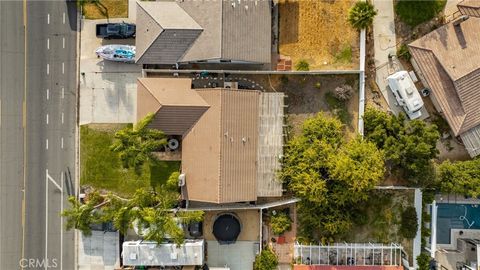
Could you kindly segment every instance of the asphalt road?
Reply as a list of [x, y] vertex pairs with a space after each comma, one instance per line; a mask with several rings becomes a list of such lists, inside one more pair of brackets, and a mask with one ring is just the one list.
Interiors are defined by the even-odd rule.
[[[0, 218], [0, 269], [19, 269], [21, 265], [26, 269], [74, 269], [74, 232], [65, 232], [60, 212], [67, 206], [66, 200], [67, 194], [59, 191], [54, 182], [63, 187], [63, 174], [69, 169], [74, 180], [75, 163], [76, 88], [76, 9], [75, 2], [56, 1], [26, 1], [25, 8], [22, 1], [1, 2], [0, 14], [1, 34], [1, 113], [0, 131], [1, 149], [0, 168], [1, 172], [0, 201], [1, 209]], [[52, 181], [47, 182], [47, 174]], [[24, 211], [22, 211], [22, 201], [24, 201]], [[21, 218], [25, 219], [23, 227]], [[24, 28], [24, 17], [27, 24]]]
[[24, 88], [24, 50], [23, 5], [22, 1], [5, 2], [0, 0], [0, 269], [17, 269], [22, 249], [22, 203], [24, 147], [23, 112]]

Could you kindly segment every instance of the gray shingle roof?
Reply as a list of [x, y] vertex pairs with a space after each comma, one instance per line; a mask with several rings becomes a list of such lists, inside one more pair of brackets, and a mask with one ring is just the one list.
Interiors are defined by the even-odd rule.
[[[152, 64], [173, 64], [179, 62], [189, 62], [207, 60], [226, 60], [250, 62], [267, 63], [271, 62], [271, 8], [269, 0], [247, 1], [230, 0], [222, 1], [198, 0], [196, 1], [170, 1], [142, 2], [137, 4], [137, 63]], [[140, 23], [153, 25], [152, 21], [159, 25], [145, 31]], [[179, 17], [185, 18], [179, 22]], [[160, 33], [157, 27], [161, 28]]]

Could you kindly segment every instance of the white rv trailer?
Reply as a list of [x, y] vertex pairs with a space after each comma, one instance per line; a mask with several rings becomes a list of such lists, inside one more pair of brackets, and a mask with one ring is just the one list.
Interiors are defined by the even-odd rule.
[[422, 99], [407, 71], [400, 71], [391, 75], [387, 78], [389, 86], [395, 97], [399, 105], [402, 106], [409, 118], [413, 120], [418, 118], [422, 115], [420, 111], [424, 104]]

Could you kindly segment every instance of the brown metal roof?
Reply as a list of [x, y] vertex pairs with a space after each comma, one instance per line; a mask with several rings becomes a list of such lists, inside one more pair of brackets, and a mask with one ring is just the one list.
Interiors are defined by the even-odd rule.
[[415, 41], [409, 45], [412, 55], [420, 70], [421, 74], [425, 79], [432, 90], [432, 95], [436, 99], [452, 129], [456, 136], [480, 124], [480, 111], [478, 107], [480, 99], [480, 18], [471, 17], [456, 27], [451, 23], [443, 26]]
[[457, 4], [457, 6], [458, 6], [474, 8], [480, 8], [480, 0], [464, 0]]
[[182, 171], [186, 176], [186, 190], [189, 200], [219, 203], [256, 201], [257, 153], [258, 135], [259, 103], [260, 91], [217, 89], [207, 89], [198, 91], [199, 95], [211, 106], [184, 138], [182, 150]]
[[137, 92], [137, 121], [143, 118], [149, 113], [155, 113], [155, 118], [149, 126], [152, 128], [157, 128], [169, 135], [184, 135], [197, 121], [210, 106], [200, 97], [196, 91], [191, 89], [191, 79], [183, 78], [139, 78]]

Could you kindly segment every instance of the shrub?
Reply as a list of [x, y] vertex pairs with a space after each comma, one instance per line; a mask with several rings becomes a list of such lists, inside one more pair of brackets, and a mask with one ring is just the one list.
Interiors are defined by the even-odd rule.
[[256, 256], [254, 264], [254, 270], [275, 270], [278, 264], [278, 260], [276, 256], [273, 252], [272, 250], [268, 249], [263, 249], [260, 254]]
[[276, 214], [272, 215], [270, 222], [271, 227], [274, 234], [276, 235], [280, 235], [287, 231], [291, 230], [291, 225], [292, 221], [290, 217], [287, 213], [283, 212], [277, 212]]
[[304, 61], [303, 59], [298, 62], [297, 63], [295, 66], [296, 70], [299, 71], [309, 71], [309, 64], [305, 59]]
[[395, 11], [402, 21], [403, 21], [410, 26], [414, 27], [422, 23], [430, 20], [434, 18], [444, 7], [446, 3], [446, 0], [431, 0], [427, 1], [421, 0], [399, 0], [395, 7]]
[[410, 206], [403, 211], [401, 218], [401, 224], [400, 231], [401, 235], [405, 238], [411, 239], [415, 237], [417, 232], [418, 227], [418, 223], [416, 211], [414, 207]]
[[428, 270], [431, 268], [429, 267], [430, 261], [431, 259], [429, 255], [425, 253], [421, 253], [416, 259], [417, 260], [418, 270]]
[[168, 179], [166, 185], [168, 190], [175, 191], [179, 190], [178, 189], [178, 180], [180, 173], [178, 172], [173, 172]]
[[349, 10], [348, 19], [349, 23], [355, 28], [359, 30], [364, 29], [368, 27], [373, 24], [373, 19], [377, 14], [377, 12], [372, 4], [368, 2], [358, 1], [360, 2], [356, 2], [354, 6]]
[[348, 85], [344, 85], [342, 86], [336, 87], [333, 92], [334, 96], [338, 99], [342, 101], [346, 101], [350, 99], [352, 95], [353, 91], [353, 90], [352, 86]]
[[397, 53], [398, 57], [403, 59], [407, 61], [410, 61], [411, 57], [411, 55], [408, 49], [407, 45], [403, 44], [402, 44], [398, 50]]

